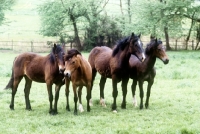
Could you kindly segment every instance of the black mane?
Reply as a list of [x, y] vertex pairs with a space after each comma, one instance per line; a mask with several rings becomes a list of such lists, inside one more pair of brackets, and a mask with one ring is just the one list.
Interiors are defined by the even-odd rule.
[[121, 48], [121, 50], [123, 50], [127, 44], [127, 43], [130, 38], [130, 36], [128, 37], [126, 37], [118, 41], [114, 49], [113, 50], [112, 56], [115, 56]]
[[55, 45], [54, 43], [54, 46], [51, 51], [50, 56], [50, 61], [53, 65], [54, 64], [56, 59], [55, 54], [57, 54], [61, 52], [62, 50], [63, 52], [63, 47], [62, 49], [61, 45]]
[[152, 49], [153, 48], [157, 47], [159, 44], [162, 44], [162, 41], [160, 40], [154, 39], [150, 39], [152, 40], [148, 43], [146, 48], [145, 51], [146, 54], [150, 54], [149, 53]]
[[65, 56], [66, 60], [68, 60], [74, 56], [75, 55], [81, 54], [80, 55], [82, 54], [77, 50], [75, 49], [70, 49], [72, 50], [68, 50], [67, 53], [66, 58]]

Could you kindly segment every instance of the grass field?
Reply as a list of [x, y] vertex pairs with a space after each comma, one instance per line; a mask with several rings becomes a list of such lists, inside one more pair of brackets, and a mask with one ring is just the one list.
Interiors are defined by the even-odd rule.
[[[78, 133], [83, 134], [144, 134], [153, 134], [157, 133], [162, 134], [166, 133], [171, 134], [195, 134], [200, 133], [199, 123], [200, 125], [200, 88], [199, 84], [200, 76], [199, 65], [200, 57], [200, 53], [193, 51], [167, 52], [170, 59], [169, 65], [165, 65], [159, 60], [156, 61], [157, 74], [154, 85], [153, 84], [150, 100], [149, 109], [145, 109], [141, 110], [137, 107], [135, 108], [132, 103], [132, 97], [130, 88], [131, 86], [131, 80], [129, 81], [127, 99], [127, 107], [125, 110], [120, 108], [122, 97], [120, 86], [118, 83], [118, 89], [119, 93], [117, 98], [118, 112], [117, 114], [111, 112], [112, 96], [112, 89], [111, 80], [108, 78], [105, 88], [105, 95], [107, 106], [106, 108], [99, 106], [99, 88], [98, 84], [100, 79], [99, 74], [95, 80], [93, 94], [93, 105], [91, 108], [91, 112], [86, 112], [86, 90], [83, 90], [83, 97], [82, 97], [84, 109], [84, 113], [78, 113], [78, 116], [74, 116], [73, 112], [74, 106], [72, 89], [70, 93], [70, 100], [71, 112], [67, 112], [65, 109], [66, 104], [65, 101], [65, 87], [63, 86], [60, 92], [60, 97], [58, 103], [58, 110], [59, 114], [55, 116], [52, 116], [48, 114], [49, 105], [47, 92], [45, 84], [33, 82], [30, 95], [31, 104], [33, 111], [25, 111], [25, 103], [23, 90], [24, 86], [24, 80], [20, 84], [15, 99], [15, 110], [11, 111], [9, 107], [11, 96], [11, 90], [3, 90], [10, 78], [13, 59], [19, 53], [7, 52], [1, 52], [0, 53], [0, 127], [1, 133], [5, 134], [20, 133], [20, 134], [27, 133], [37, 133], [46, 134], [61, 133], [74, 134]], [[139, 93], [137, 87], [137, 99], [139, 103]], [[84, 57], [88, 57], [88, 53], [83, 53]]]

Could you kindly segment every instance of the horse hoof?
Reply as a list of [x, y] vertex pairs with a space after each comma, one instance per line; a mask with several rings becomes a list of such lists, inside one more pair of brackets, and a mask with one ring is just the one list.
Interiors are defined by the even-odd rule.
[[100, 105], [104, 107], [106, 107], [105, 101], [106, 100], [101, 98], [100, 101]]
[[70, 107], [68, 106], [66, 106], [66, 110], [69, 111], [70, 111]]
[[14, 106], [10, 105], [10, 109], [13, 110], [14, 110]]
[[143, 109], [143, 106], [140, 106], [140, 109]]
[[91, 100], [90, 98], [89, 105], [89, 106], [93, 106], [92, 98]]
[[113, 113], [117, 113], [117, 110], [113, 110]]
[[82, 104], [79, 104], [79, 110], [81, 113], [85, 111], [84, 110]]
[[76, 110], [75, 112], [74, 110], [74, 115], [78, 115]]
[[29, 108], [26, 108], [27, 111], [31, 111], [33, 109]]
[[148, 109], [148, 105], [146, 104], [145, 103], [145, 108]]
[[126, 105], [125, 104], [121, 104], [121, 108], [124, 109], [126, 109]]

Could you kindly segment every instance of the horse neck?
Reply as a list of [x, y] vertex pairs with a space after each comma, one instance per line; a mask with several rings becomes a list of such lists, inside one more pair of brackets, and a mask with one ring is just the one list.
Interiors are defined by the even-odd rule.
[[129, 51], [129, 46], [126, 47], [126, 49], [125, 47], [123, 51], [120, 51], [120, 57], [122, 65], [127, 65], [128, 68], [129, 63], [129, 59], [131, 55], [131, 53]]
[[78, 72], [82, 74], [80, 75], [84, 74], [85, 70], [86, 70], [84, 64], [84, 60], [82, 56], [78, 55], [76, 56], [78, 56], [80, 65], [78, 69], [80, 72]]
[[52, 66], [50, 67], [53, 68], [57, 69], [58, 67], [58, 65], [56, 59], [53, 55], [54, 54], [51, 54], [47, 55], [47, 58]]
[[146, 59], [144, 61], [143, 65], [147, 66], [146, 67], [146, 70], [150, 70], [154, 67], [156, 60], [156, 56], [155, 56], [152, 54], [146, 54]]

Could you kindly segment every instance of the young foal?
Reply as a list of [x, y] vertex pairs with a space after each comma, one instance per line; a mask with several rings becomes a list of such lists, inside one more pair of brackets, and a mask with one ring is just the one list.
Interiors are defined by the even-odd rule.
[[113, 94], [112, 94], [114, 99], [113, 101], [112, 108], [113, 112], [117, 112], [116, 110], [117, 106], [116, 103], [116, 99], [118, 94], [117, 87], [117, 83], [121, 81], [122, 81], [123, 100], [121, 106], [122, 108], [126, 108], [126, 103], [127, 85], [129, 78], [129, 59], [131, 55], [131, 54], [135, 54], [139, 59], [143, 61], [145, 59], [142, 47], [142, 44], [140, 40], [140, 36], [137, 36], [133, 34], [131, 36], [126, 38], [119, 42], [117, 44], [113, 50], [113, 52], [110, 48], [103, 46], [105, 47], [96, 47], [92, 49], [89, 56], [89, 60], [88, 60], [92, 68], [92, 86], [96, 75], [97, 70], [99, 72], [101, 76], [100, 85], [100, 99], [103, 100], [104, 98], [104, 94], [103, 92], [105, 84], [107, 78], [112, 78]]
[[[77, 103], [79, 97], [79, 109], [82, 113], [84, 111], [83, 108], [81, 98], [82, 90], [83, 86], [86, 86], [87, 90], [87, 97], [86, 95], [87, 103], [87, 109], [88, 113], [90, 110], [90, 106], [89, 101], [91, 98], [91, 88], [92, 74], [92, 70], [90, 65], [88, 61], [83, 57], [82, 56], [80, 52], [74, 49], [70, 49], [72, 50], [69, 50], [65, 58], [65, 68], [66, 68], [64, 72], [66, 85], [66, 92], [67, 104], [66, 108], [69, 112], [70, 111], [69, 104], [68, 95], [69, 97], [69, 85], [71, 80], [74, 94], [74, 98], [75, 106], [74, 113], [76, 116], [77, 112]], [[78, 98], [77, 95], [77, 87], [79, 87], [78, 90]]]
[[144, 94], [143, 89], [143, 85], [144, 81], [147, 81], [148, 83], [147, 92], [147, 96], [145, 106], [147, 109], [149, 105], [149, 100], [151, 88], [154, 82], [154, 78], [156, 74], [156, 72], [154, 67], [155, 61], [156, 63], [156, 58], [158, 58], [162, 60], [164, 64], [168, 64], [169, 60], [161, 41], [156, 39], [151, 39], [150, 43], [147, 46], [145, 52], [146, 57], [145, 61], [141, 63], [134, 55], [132, 55], [129, 61], [130, 67], [130, 78], [132, 78], [133, 79], [132, 86], [133, 103], [137, 106], [136, 98], [135, 97], [135, 93], [137, 82], [137, 81], [139, 82], [140, 96], [141, 101], [140, 104], [140, 109], [144, 108], [143, 107], [143, 98]]
[[[54, 46], [51, 53], [46, 56], [41, 56], [35, 53], [28, 52], [26, 53], [21, 54], [15, 58], [14, 63], [13, 61], [12, 75], [10, 80], [8, 84], [5, 89], [12, 88], [12, 96], [10, 105], [10, 109], [14, 111], [14, 98], [17, 91], [18, 86], [23, 77], [25, 78], [25, 86], [24, 91], [25, 95], [26, 109], [31, 111], [31, 107], [29, 97], [30, 89], [33, 81], [44, 83], [46, 83], [49, 97], [50, 107], [49, 113], [52, 114], [57, 114], [57, 102], [59, 97], [59, 93], [60, 87], [65, 83], [61, 81], [64, 77], [63, 73], [64, 71], [64, 51], [61, 46], [54, 44]], [[55, 98], [54, 109], [52, 109], [52, 100], [53, 102], [52, 87], [53, 83], [56, 85], [55, 90]]]

